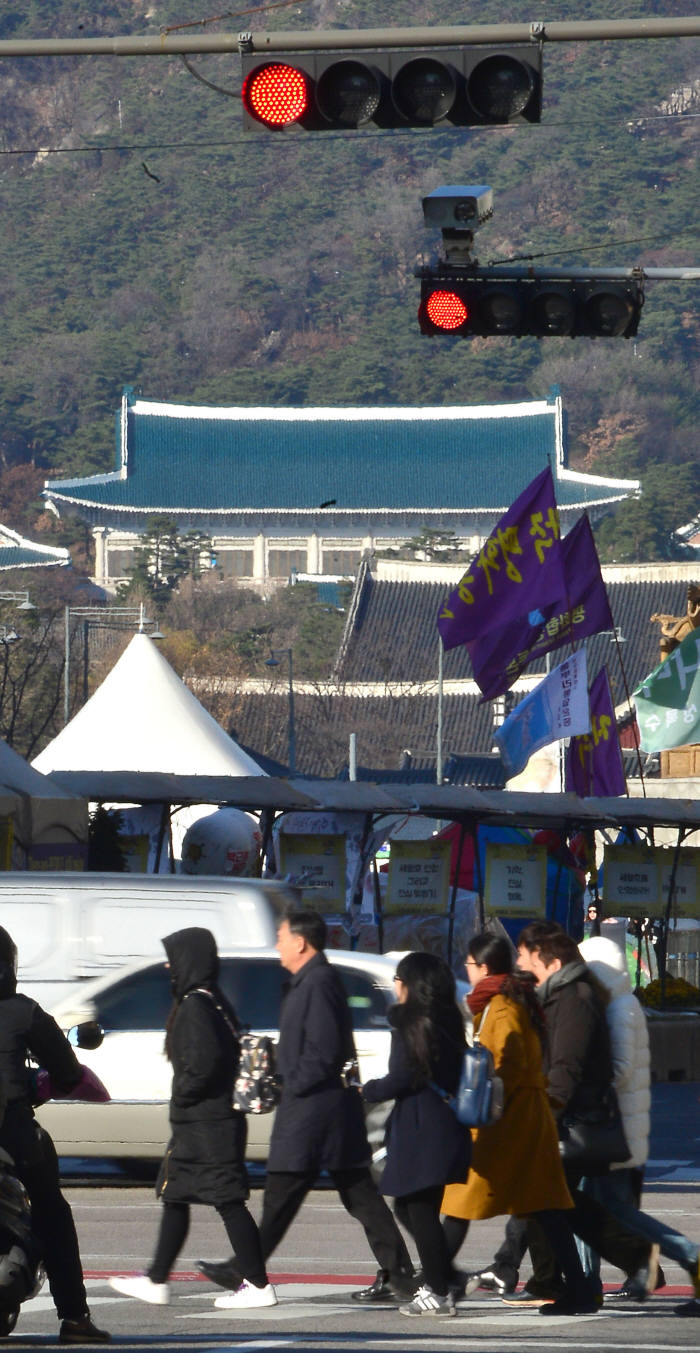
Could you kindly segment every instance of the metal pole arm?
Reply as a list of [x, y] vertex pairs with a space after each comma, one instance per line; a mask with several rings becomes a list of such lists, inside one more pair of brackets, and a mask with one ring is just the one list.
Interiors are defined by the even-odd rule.
[[487, 45], [521, 42], [575, 42], [700, 36], [700, 15], [684, 18], [646, 18], [594, 21], [544, 23], [540, 22], [466, 26], [293, 31], [251, 34], [210, 33], [196, 34], [183, 30], [148, 36], [82, 37], [55, 39], [15, 39], [0, 41], [0, 58], [52, 56], [166, 56], [245, 51], [252, 52], [278, 52], [344, 50], [396, 47]]
[[624, 267], [569, 268], [533, 267], [519, 265], [495, 265], [487, 267], [477, 265], [451, 266], [442, 260], [434, 264], [415, 269], [414, 276], [429, 281], [443, 280], [452, 282], [477, 280], [497, 282], [504, 279], [585, 281], [591, 279], [624, 280], [630, 278], [657, 280], [700, 280], [700, 267], [678, 267], [674, 268], [631, 266]]

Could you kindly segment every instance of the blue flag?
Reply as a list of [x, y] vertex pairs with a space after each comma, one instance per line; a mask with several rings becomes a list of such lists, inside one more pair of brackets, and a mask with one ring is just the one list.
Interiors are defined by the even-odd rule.
[[587, 669], [585, 648], [569, 657], [543, 679], [515, 708], [493, 736], [502, 758], [508, 779], [521, 773], [533, 752], [554, 741], [588, 732], [591, 728], [587, 683]]

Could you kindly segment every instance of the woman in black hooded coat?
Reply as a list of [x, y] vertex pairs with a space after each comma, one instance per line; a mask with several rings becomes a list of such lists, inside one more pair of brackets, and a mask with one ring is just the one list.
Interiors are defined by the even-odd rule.
[[277, 1300], [266, 1273], [257, 1226], [244, 1204], [250, 1191], [245, 1163], [246, 1117], [232, 1108], [233, 1089], [239, 1058], [237, 1017], [218, 986], [218, 955], [214, 936], [206, 929], [191, 926], [163, 939], [169, 963], [174, 1003], [167, 1023], [165, 1051], [174, 1068], [170, 1106], [171, 1139], [159, 1172], [156, 1190], [164, 1205], [155, 1256], [144, 1276], [110, 1279], [115, 1290], [153, 1304], [167, 1304], [169, 1297], [168, 1277], [188, 1234], [190, 1203], [211, 1204], [221, 1216], [236, 1257], [237, 1269], [245, 1276], [237, 1294], [240, 1307], [273, 1306]]

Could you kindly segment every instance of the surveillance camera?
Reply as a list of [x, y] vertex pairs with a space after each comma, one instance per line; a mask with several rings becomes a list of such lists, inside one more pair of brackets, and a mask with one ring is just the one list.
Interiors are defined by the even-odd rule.
[[493, 216], [493, 190], [487, 185], [451, 185], [438, 188], [422, 199], [424, 219], [426, 226], [444, 229], [475, 230]]

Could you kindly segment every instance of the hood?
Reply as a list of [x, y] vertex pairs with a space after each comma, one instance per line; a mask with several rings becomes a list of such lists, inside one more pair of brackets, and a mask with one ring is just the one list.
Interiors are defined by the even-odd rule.
[[631, 992], [631, 985], [627, 967], [626, 957], [619, 945], [612, 940], [601, 937], [592, 937], [579, 944], [579, 951], [587, 966], [605, 989], [614, 997]]
[[567, 963], [560, 969], [554, 972], [541, 984], [535, 988], [535, 993], [538, 999], [544, 1003], [554, 991], [559, 989], [588, 976], [586, 963], [582, 960]]
[[15, 994], [17, 981], [17, 949], [12, 938], [4, 928], [0, 927], [0, 1000]]
[[186, 993], [196, 987], [201, 986], [211, 988], [216, 985], [219, 966], [217, 946], [213, 935], [208, 929], [197, 927], [189, 927], [175, 932], [162, 940], [170, 965], [170, 979], [172, 991], [176, 1000], [181, 1000]]

